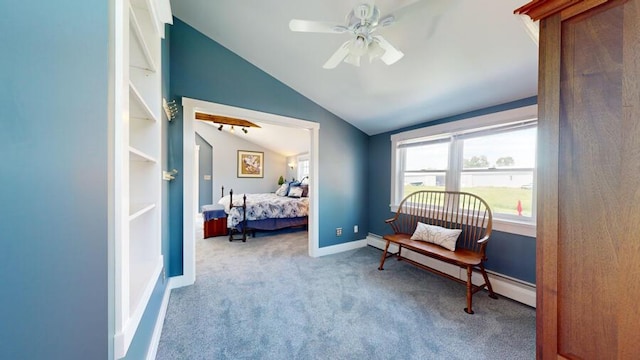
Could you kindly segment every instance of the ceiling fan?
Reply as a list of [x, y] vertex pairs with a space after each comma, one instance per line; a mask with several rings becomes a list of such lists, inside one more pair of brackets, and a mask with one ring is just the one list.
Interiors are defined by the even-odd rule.
[[381, 36], [374, 34], [379, 27], [386, 27], [396, 23], [402, 14], [406, 13], [410, 5], [397, 10], [393, 13], [381, 17], [379, 8], [372, 3], [361, 3], [346, 15], [346, 26], [329, 22], [293, 19], [289, 22], [290, 31], [301, 32], [330, 33], [342, 34], [347, 32], [354, 37], [342, 44], [322, 67], [326, 69], [333, 69], [342, 61], [360, 67], [360, 58], [366, 54], [371, 62], [378, 57], [387, 65], [392, 65], [404, 56], [403, 52], [397, 49]]

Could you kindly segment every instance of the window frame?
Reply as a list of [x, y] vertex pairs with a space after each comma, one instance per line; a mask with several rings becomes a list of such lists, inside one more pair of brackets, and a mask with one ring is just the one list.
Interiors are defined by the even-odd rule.
[[[296, 160], [298, 165], [296, 172], [296, 174], [298, 181], [301, 181], [305, 176], [309, 176], [310, 166], [310, 160], [309, 155], [310, 154], [306, 153], [304, 154], [296, 156]], [[307, 170], [307, 174], [302, 174], [301, 170], [302, 168], [301, 163], [306, 161], [308, 163]]]
[[[472, 129], [488, 128], [516, 122], [538, 120], [538, 105], [531, 105], [523, 107], [450, 122], [407, 131], [391, 135], [391, 176], [390, 211], [396, 212], [402, 197], [403, 184], [399, 184], [404, 172], [405, 159], [399, 145], [412, 142], [426, 141], [434, 139], [450, 137], [458, 133], [463, 133]], [[494, 230], [533, 237], [536, 237], [536, 194], [537, 158], [533, 173], [532, 215], [530, 220], [517, 220], [510, 217], [502, 217], [494, 215], [493, 226]], [[449, 153], [450, 157], [460, 157], [462, 142], [452, 141]], [[459, 188], [459, 176], [447, 176], [446, 183], [446, 188]], [[448, 171], [454, 174], [461, 174], [463, 170], [461, 163]]]

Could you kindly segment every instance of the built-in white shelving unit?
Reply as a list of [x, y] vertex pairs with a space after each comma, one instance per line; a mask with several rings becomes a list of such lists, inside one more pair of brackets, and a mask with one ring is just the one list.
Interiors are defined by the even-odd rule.
[[116, 145], [120, 144], [121, 148], [116, 150], [115, 172], [117, 184], [115, 194], [116, 217], [115, 224], [115, 320], [114, 357], [120, 358], [125, 356], [136, 332], [163, 266], [163, 257], [161, 251], [161, 183], [162, 179], [161, 148], [162, 129], [161, 122], [162, 101], [161, 90], [162, 79], [161, 68], [161, 39], [164, 35], [164, 23], [170, 21], [170, 11], [169, 0], [124, 0], [121, 14], [123, 30], [121, 56], [122, 65], [121, 92], [121, 117], [116, 127]]

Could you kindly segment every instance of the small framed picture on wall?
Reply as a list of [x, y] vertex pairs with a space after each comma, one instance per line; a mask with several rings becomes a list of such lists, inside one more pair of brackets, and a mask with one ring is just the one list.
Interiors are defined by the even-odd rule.
[[242, 178], [264, 178], [264, 153], [255, 151], [237, 150], [237, 177]]

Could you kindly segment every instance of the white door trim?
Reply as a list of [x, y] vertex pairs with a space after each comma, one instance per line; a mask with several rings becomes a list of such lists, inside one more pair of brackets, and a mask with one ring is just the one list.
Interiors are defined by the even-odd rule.
[[319, 123], [236, 107], [183, 97], [182, 101], [183, 111], [183, 175], [184, 183], [183, 196], [183, 275], [176, 282], [180, 287], [195, 283], [195, 224], [194, 183], [190, 180], [195, 170], [194, 158], [195, 144], [195, 134], [194, 123], [196, 110], [216, 115], [242, 118], [277, 125], [307, 129], [310, 135], [310, 154], [309, 201], [310, 210], [308, 228], [308, 243], [309, 255], [314, 258], [319, 256], [319, 242], [318, 201], [320, 192], [318, 179], [319, 145]]

